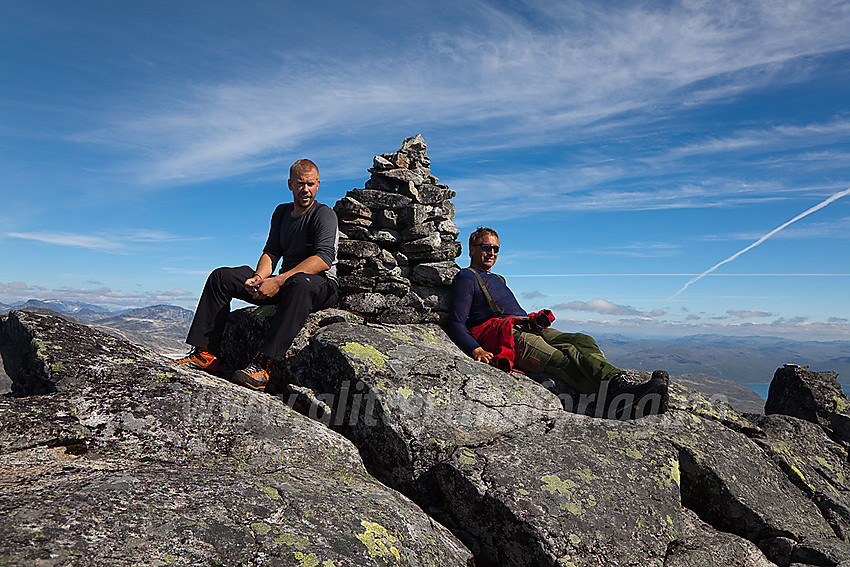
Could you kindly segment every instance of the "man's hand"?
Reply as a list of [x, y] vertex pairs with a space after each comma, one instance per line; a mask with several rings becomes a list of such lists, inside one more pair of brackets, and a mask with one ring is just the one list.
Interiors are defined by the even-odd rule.
[[494, 357], [493, 353], [488, 352], [481, 347], [476, 347], [472, 353], [472, 357], [477, 361], [483, 362], [489, 364]]
[[243, 283], [252, 294], [253, 299], [258, 300], [269, 298], [277, 294], [281, 286], [275, 277], [263, 278], [258, 275], [254, 275]]

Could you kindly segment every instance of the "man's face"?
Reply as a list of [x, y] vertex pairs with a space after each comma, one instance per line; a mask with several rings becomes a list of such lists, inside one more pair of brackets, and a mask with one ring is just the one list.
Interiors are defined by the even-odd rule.
[[288, 186], [293, 195], [296, 212], [303, 212], [310, 208], [315, 199], [320, 182], [318, 172], [312, 169], [308, 169], [297, 174], [295, 177], [288, 180]]
[[[498, 252], [490, 248], [490, 246], [499, 246], [499, 241], [497, 237], [488, 234], [479, 239], [477, 244], [473, 244], [470, 251], [471, 263], [472, 267], [480, 271], [489, 272], [496, 261], [498, 256]], [[485, 250], [482, 246], [483, 245], [490, 250]]]

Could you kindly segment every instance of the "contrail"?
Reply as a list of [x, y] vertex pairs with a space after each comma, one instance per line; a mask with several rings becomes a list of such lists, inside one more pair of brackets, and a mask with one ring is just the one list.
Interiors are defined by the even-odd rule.
[[759, 245], [774, 235], [795, 222], [823, 208], [839, 198], [850, 195], [850, 188], [831, 196], [819, 204], [814, 206], [773, 230], [768, 233], [753, 243], [726, 259], [720, 262], [689, 281], [678, 291], [668, 299], [673, 299], [685, 291], [688, 287], [708, 274], [714, 271], [721, 266], [734, 260], [741, 255]]

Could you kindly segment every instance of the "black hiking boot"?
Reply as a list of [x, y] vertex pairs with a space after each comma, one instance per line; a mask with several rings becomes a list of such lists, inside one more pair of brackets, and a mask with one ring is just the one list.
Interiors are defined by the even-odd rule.
[[[629, 419], [642, 417], [649, 415], [665, 413], [669, 406], [669, 374], [665, 371], [657, 370], [653, 372], [648, 380], [641, 376], [642, 372], [626, 370], [615, 373], [609, 381], [607, 402], [609, 405], [609, 417], [614, 417], [618, 419]], [[610, 415], [612, 404], [614, 415]]]

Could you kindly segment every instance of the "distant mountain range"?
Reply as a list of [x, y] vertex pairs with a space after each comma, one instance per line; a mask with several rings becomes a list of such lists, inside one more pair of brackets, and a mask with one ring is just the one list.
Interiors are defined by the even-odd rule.
[[12, 309], [57, 314], [69, 320], [94, 327], [112, 335], [146, 347], [160, 354], [171, 355], [186, 352], [189, 348], [184, 342], [194, 314], [193, 311], [172, 305], [159, 305], [113, 312], [103, 307], [89, 304], [54, 300], [31, 300], [12, 305], [0, 304], [0, 314], [5, 314]]
[[696, 335], [671, 339], [630, 339], [617, 335], [598, 335], [596, 339], [608, 359], [617, 365], [643, 370], [664, 369], [672, 375], [702, 374], [732, 381], [738, 384], [766, 384], [771, 381], [776, 369], [787, 363], [809, 366], [812, 371], [835, 371], [839, 373], [839, 379], [850, 385], [850, 341], [796, 341], [782, 338], [754, 336], [744, 337], [713, 335]]
[[[763, 411], [763, 400], [744, 384], [769, 384], [777, 368], [786, 363], [805, 365], [816, 371], [830, 370], [839, 372], [839, 379], [850, 385], [850, 341], [796, 341], [772, 337], [743, 337], [712, 335], [699, 335], [670, 339], [632, 339], [617, 335], [599, 335], [594, 336], [609, 360], [618, 367], [644, 370], [665, 369], [677, 381], [706, 395], [724, 399], [740, 411], [759, 412]], [[184, 341], [193, 317], [191, 310], [171, 305], [159, 305], [117, 312], [95, 305], [54, 300], [31, 300], [13, 305], [0, 304], [0, 315], [14, 309], [59, 314], [68, 319], [88, 325], [143, 346], [163, 355], [173, 355], [185, 352], [188, 348]]]
[[0, 314], [4, 314], [13, 309], [39, 312], [37, 311], [46, 310], [66, 315], [70, 315], [80, 321], [93, 321], [101, 318], [114, 316], [119, 313], [112, 312], [108, 309], [101, 306], [79, 302], [68, 302], [57, 300], [42, 300], [30, 299], [24, 302], [19, 302], [11, 305], [7, 305], [0, 303]]

